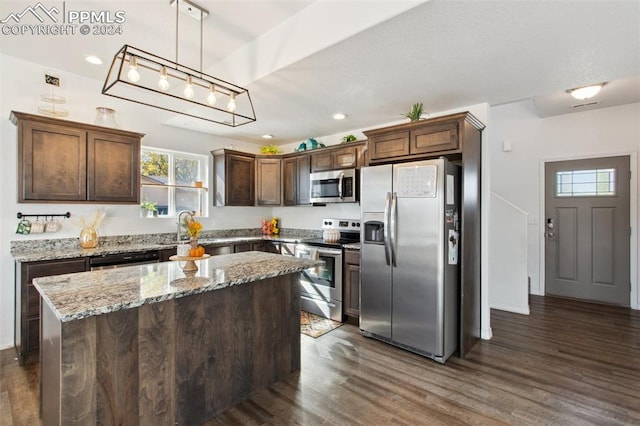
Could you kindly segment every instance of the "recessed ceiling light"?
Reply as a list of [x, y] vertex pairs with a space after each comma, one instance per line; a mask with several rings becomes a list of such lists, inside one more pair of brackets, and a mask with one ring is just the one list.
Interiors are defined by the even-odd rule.
[[605, 83], [601, 83], [599, 84], [576, 88], [567, 91], [576, 99], [583, 100], [591, 98], [598, 94], [600, 90], [601, 90]]
[[262, 138], [267, 139], [273, 139], [274, 137], [273, 135], [269, 134], [266, 134], [262, 135]]
[[342, 120], [346, 118], [347, 117], [346, 114], [342, 113], [336, 113], [331, 117], [335, 120]]
[[90, 63], [96, 65], [100, 65], [104, 62], [101, 59], [96, 56], [90, 55], [85, 57], [85, 60]]

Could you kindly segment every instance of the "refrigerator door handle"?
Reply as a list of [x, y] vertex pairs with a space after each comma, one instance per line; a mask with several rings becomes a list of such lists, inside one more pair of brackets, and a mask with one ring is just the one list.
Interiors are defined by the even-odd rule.
[[390, 233], [391, 239], [390, 243], [391, 251], [391, 256], [392, 262], [394, 267], [397, 267], [397, 193], [394, 192], [392, 198], [391, 204], [390, 221]]
[[386, 264], [389, 265], [391, 264], [391, 255], [390, 232], [389, 217], [390, 213], [391, 197], [391, 193], [387, 191], [385, 202], [384, 217], [383, 230], [384, 244]]
[[344, 199], [343, 194], [343, 188], [344, 172], [343, 172], [339, 174], [338, 191], [338, 196], [340, 199]]

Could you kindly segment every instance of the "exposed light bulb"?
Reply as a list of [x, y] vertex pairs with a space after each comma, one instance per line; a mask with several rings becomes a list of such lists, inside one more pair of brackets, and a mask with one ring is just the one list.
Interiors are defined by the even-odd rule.
[[211, 106], [215, 105], [217, 100], [215, 94], [215, 87], [212, 83], [210, 86], [209, 94], [207, 98], [207, 101], [210, 106]]
[[192, 79], [192, 76], [188, 75], [186, 81], [184, 92], [183, 92], [185, 97], [189, 99], [193, 98], [194, 94]]
[[170, 85], [167, 79], [167, 72], [166, 67], [163, 66], [160, 71], [160, 78], [158, 82], [158, 85], [161, 90], [165, 91], [169, 89]]
[[130, 62], [129, 69], [127, 74], [127, 78], [131, 81], [134, 82], [138, 82], [140, 79], [140, 75], [137, 69], [137, 58], [134, 56], [130, 56]]
[[227, 106], [228, 111], [232, 112], [232, 113], [236, 111], [236, 105], [235, 98], [236, 94], [235, 93], [231, 93], [230, 95], [230, 99]]

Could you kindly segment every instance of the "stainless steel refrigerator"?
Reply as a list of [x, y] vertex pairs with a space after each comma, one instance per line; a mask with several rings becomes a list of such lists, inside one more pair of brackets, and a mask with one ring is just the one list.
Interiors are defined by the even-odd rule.
[[408, 163], [367, 167], [361, 169], [361, 241], [360, 328], [363, 334], [423, 355], [442, 363], [458, 349], [460, 235], [459, 235], [460, 168], [444, 159]]

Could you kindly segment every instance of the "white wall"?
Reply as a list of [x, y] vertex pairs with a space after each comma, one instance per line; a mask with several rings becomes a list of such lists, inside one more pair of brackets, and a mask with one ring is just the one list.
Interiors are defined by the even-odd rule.
[[[489, 221], [491, 235], [489, 248], [490, 258], [489, 282], [493, 284], [489, 294], [489, 302], [491, 308], [529, 315], [527, 276], [527, 215], [523, 210], [492, 193], [491, 198], [491, 210], [492, 214]], [[500, 283], [494, 286], [493, 283]]]
[[[543, 224], [544, 220], [544, 190], [541, 186], [545, 161], [617, 155], [631, 155], [632, 180], [631, 185], [631, 224], [632, 228], [631, 249], [631, 277], [632, 285], [631, 304], [633, 308], [640, 308], [638, 289], [638, 202], [638, 159], [637, 152], [640, 146], [640, 103], [568, 114], [541, 119], [537, 117], [533, 102], [525, 101], [491, 108], [491, 137], [487, 140], [491, 164], [490, 174], [491, 190], [504, 199], [521, 208], [531, 217], [535, 218], [537, 224], [528, 226], [528, 241], [527, 252], [528, 274], [531, 278], [531, 294], [544, 294]], [[504, 282], [490, 282], [491, 292], [503, 291], [512, 283]], [[511, 141], [511, 152], [503, 152], [502, 147], [505, 140]]]

